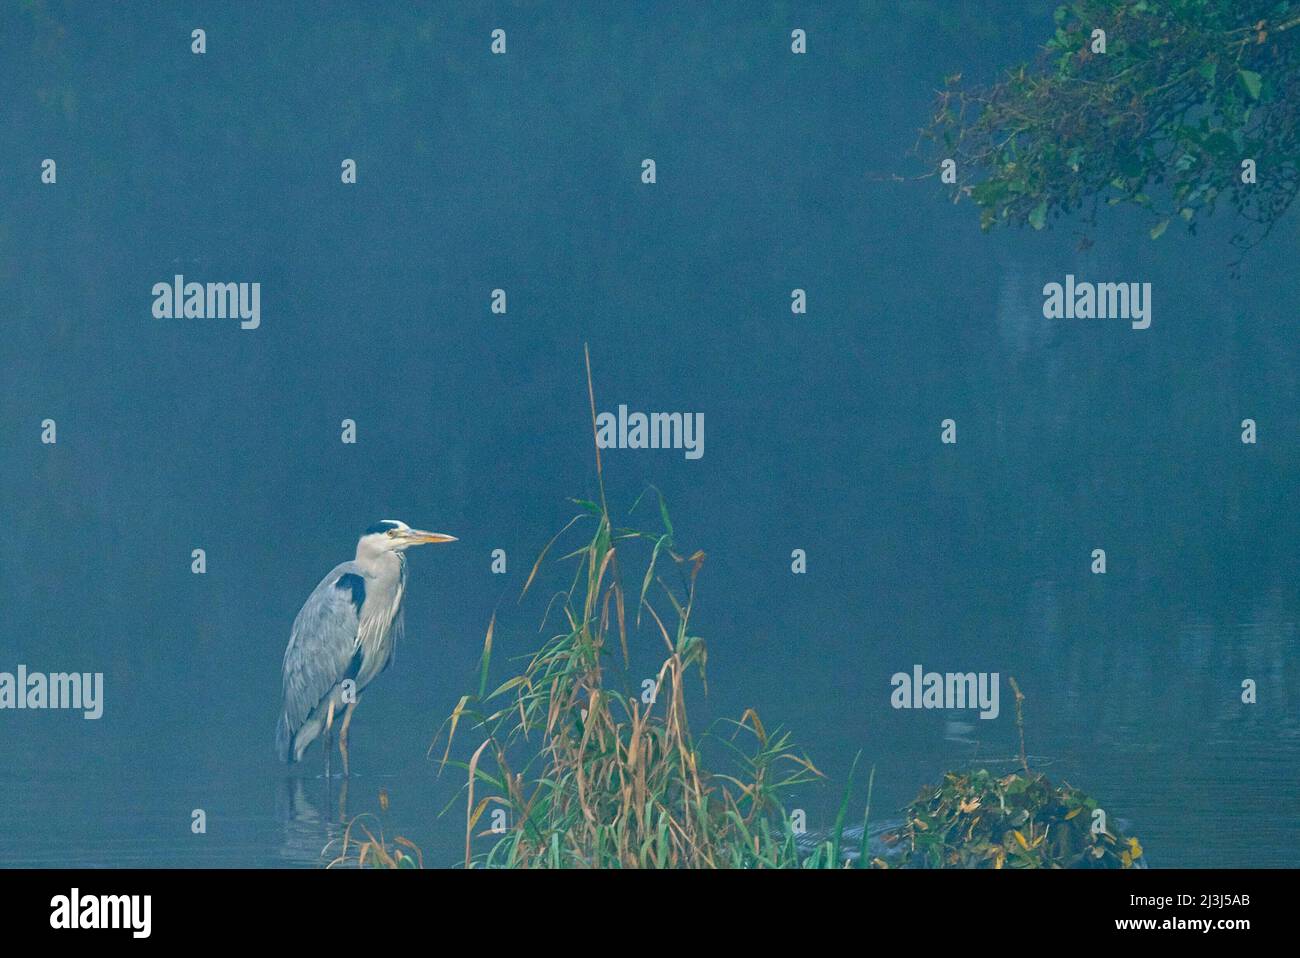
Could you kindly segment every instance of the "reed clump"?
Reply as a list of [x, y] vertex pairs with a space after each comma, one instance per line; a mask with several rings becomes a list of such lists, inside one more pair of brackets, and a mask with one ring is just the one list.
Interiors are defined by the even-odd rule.
[[[589, 531], [558, 561], [574, 565], [566, 586], [551, 598], [543, 624], [556, 630], [518, 672], [488, 692], [495, 620], [489, 627], [482, 655], [477, 693], [461, 698], [446, 723], [445, 764], [457, 729], [471, 725], [481, 740], [464, 766], [467, 776], [464, 864], [494, 867], [778, 867], [796, 865], [801, 858], [782, 799], [791, 788], [822, 777], [807, 756], [793, 747], [788, 732], [766, 729], [753, 709], [723, 725], [727, 734], [703, 736], [721, 744], [732, 759], [725, 773], [708, 769], [688, 719], [687, 686], [693, 676], [706, 683], [707, 648], [691, 624], [704, 552], [679, 550], [667, 508], [658, 494], [658, 527], [650, 532], [616, 522], [606, 503], [597, 446], [598, 501], [574, 500], [579, 511], [539, 555], [522, 591], [533, 589], [547, 555], [567, 536], [584, 527]], [[663, 649], [649, 702], [622, 682], [611, 664], [619, 654], [625, 669], [631, 658], [630, 644], [646, 634]], [[625, 586], [625, 574], [636, 562], [633, 590]], [[595, 409], [588, 359], [588, 381], [594, 431]]]

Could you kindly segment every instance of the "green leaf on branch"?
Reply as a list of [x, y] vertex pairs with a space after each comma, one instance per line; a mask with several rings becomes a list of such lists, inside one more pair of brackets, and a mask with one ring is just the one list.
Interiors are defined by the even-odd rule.
[[1250, 70], [1240, 69], [1239, 76], [1247, 92], [1253, 100], [1258, 100], [1260, 96], [1262, 84], [1262, 79], [1260, 74]]

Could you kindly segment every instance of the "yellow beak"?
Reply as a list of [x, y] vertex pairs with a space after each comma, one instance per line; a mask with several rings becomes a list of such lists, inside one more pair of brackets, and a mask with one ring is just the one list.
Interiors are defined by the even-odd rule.
[[412, 544], [448, 543], [458, 541], [455, 536], [412, 529], [403, 531], [402, 537]]

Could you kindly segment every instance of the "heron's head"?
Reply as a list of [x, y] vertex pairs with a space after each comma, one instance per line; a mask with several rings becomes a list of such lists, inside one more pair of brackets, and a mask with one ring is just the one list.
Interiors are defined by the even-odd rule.
[[377, 556], [387, 552], [400, 553], [413, 546], [436, 543], [444, 543], [458, 541], [453, 536], [413, 529], [404, 523], [396, 520], [383, 520], [368, 528], [358, 542], [357, 553], [358, 558]]

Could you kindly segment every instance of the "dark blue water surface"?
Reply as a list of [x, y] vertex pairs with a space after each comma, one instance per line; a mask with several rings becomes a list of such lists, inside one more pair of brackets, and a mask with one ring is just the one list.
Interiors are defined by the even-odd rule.
[[[462, 773], [437, 773], [426, 752], [444, 716], [471, 687], [488, 619], [497, 611], [497, 669], [535, 646], [543, 607], [565, 570], [516, 603], [535, 555], [595, 487], [582, 345], [589, 342], [599, 406], [704, 413], [706, 452], [608, 450], [603, 458], [610, 505], [623, 510], [652, 482], [669, 502], [680, 548], [709, 554], [699, 581], [696, 628], [710, 643], [708, 699], [693, 689], [697, 728], [750, 707], [793, 732], [835, 784], [796, 795], [816, 828], [832, 817], [855, 753], [876, 769], [874, 808], [888, 816], [949, 767], [1010, 759], [1019, 749], [1008, 675], [1024, 689], [1027, 747], [1047, 772], [1089, 792], [1133, 826], [1156, 865], [1300, 865], [1300, 659], [1297, 655], [1297, 216], [1289, 215], [1231, 278], [1228, 214], [1193, 238], [1174, 228], [1153, 242], [1141, 216], [1108, 210], [1094, 227], [1063, 220], [1044, 231], [979, 233], [975, 209], [948, 200], [925, 165], [909, 153], [943, 75], [990, 79], [1050, 35], [1052, 2], [864, 2], [857, 4], [333, 4], [7, 5], [0, 17], [0, 483], [0, 670], [104, 672], [104, 715], [0, 710], [0, 863], [8, 865], [315, 865], [342, 821], [368, 811], [444, 865], [464, 854]], [[284, 646], [300, 603], [371, 522], [391, 516], [461, 538], [411, 555], [405, 641], [356, 714], [348, 795], [322, 780], [319, 753], [289, 775], [271, 754]], [[938, 671], [996, 671], [1003, 679], [1000, 717], [890, 708], [890, 676], [919, 664]], [[1041, 286], [1066, 276], [1153, 284], [1153, 325], [1043, 319]], [[151, 287], [179, 273], [193, 280], [260, 282], [262, 324], [153, 318]], [[794, 27], [808, 30], [808, 54], [790, 54]], [[57, 159], [57, 184], [40, 184], [43, 158]], [[342, 159], [357, 160], [357, 185], [340, 183]], [[1242, 419], [1257, 420], [1259, 443], [1240, 442]], [[793, 288], [807, 290], [808, 314], [791, 314]], [[958, 444], [939, 443], [944, 418], [957, 421]], [[494, 27], [507, 29], [507, 54], [489, 51]], [[207, 54], [190, 53], [193, 28], [207, 30]], [[807, 550], [808, 574], [790, 573], [794, 548]], [[488, 309], [492, 289], [507, 290], [508, 313]], [[57, 421], [57, 445], [40, 443], [42, 420]], [[192, 549], [206, 549], [207, 574], [191, 574]], [[343, 418], [357, 422], [357, 444], [339, 441]], [[1107, 550], [1107, 574], [1089, 572], [1095, 548]], [[657, 161], [657, 183], [641, 183], [642, 159]], [[1258, 703], [1241, 703], [1242, 680], [1258, 683]], [[192, 810], [206, 811], [207, 834], [191, 834]], [[490, 572], [495, 548], [509, 555], [506, 575]]]

